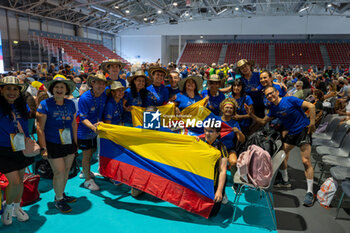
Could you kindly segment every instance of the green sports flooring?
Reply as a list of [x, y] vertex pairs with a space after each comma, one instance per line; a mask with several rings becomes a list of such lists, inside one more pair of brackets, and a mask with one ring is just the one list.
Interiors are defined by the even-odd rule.
[[[228, 232], [248, 232], [253, 233], [270, 232], [273, 227], [273, 223], [265, 199], [260, 197], [259, 192], [247, 190], [241, 196], [235, 219], [233, 221], [233, 213], [234, 209], [233, 202], [235, 194], [231, 188], [231, 177], [229, 174], [226, 191], [230, 203], [222, 206], [218, 215], [210, 220], [188, 212], [178, 207], [147, 194], [143, 194], [136, 199], [130, 196], [130, 187], [125, 185], [115, 186], [106, 179], [100, 178], [95, 179], [101, 190], [93, 192], [83, 188], [83, 180], [77, 176], [69, 180], [66, 189], [66, 193], [78, 198], [77, 202], [71, 204], [72, 212], [68, 214], [61, 214], [54, 206], [54, 192], [52, 188], [52, 180], [41, 179], [39, 187], [41, 198], [38, 202], [22, 208], [30, 214], [30, 220], [26, 222], [18, 222], [14, 217], [12, 226], [3, 226], [0, 222], [0, 233], [13, 233], [17, 232], [26, 233], [34, 232], [43, 233], [82, 232], [86, 233], [93, 232], [116, 232], [121, 233], [132, 232], [152, 233], [157, 232], [176, 233], [189, 232], [193, 233], [197, 232], [204, 233], [209, 232], [213, 233]], [[99, 165], [95, 163], [92, 167], [92, 171], [97, 171]]]

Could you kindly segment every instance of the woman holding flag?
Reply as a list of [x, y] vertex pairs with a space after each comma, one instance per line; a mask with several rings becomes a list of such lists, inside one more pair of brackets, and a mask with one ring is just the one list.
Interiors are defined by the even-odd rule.
[[189, 77], [180, 80], [178, 84], [181, 93], [176, 95], [175, 100], [176, 104], [180, 111], [181, 111], [187, 107], [202, 99], [202, 95], [201, 97], [198, 92], [202, 87], [203, 79], [199, 76], [187, 76]]

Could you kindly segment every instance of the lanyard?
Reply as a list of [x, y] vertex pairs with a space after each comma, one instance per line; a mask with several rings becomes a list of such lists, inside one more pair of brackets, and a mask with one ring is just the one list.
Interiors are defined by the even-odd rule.
[[63, 108], [64, 108], [62, 112], [61, 109], [61, 108], [56, 102], [55, 100], [56, 107], [59, 114], [59, 116], [62, 120], [63, 129], [66, 128], [65, 122], [68, 116], [68, 113], [66, 104], [63, 101]]

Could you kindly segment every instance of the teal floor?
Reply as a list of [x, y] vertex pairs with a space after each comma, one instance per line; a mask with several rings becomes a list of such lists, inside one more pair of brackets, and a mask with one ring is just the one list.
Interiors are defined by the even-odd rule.
[[[30, 221], [22, 223], [14, 219], [12, 225], [3, 227], [0, 223], [0, 232], [8, 233], [23, 232], [27, 233], [32, 232], [55, 233], [69, 232], [84, 233], [105, 231], [122, 233], [127, 232], [151, 233], [158, 232], [175, 233], [184, 232], [199, 233], [213, 232], [217, 233], [222, 232], [270, 232], [273, 227], [272, 218], [271, 218], [264, 198], [260, 199], [259, 193], [254, 191], [246, 190], [240, 199], [240, 203], [237, 210], [236, 219], [232, 220], [234, 207], [233, 208], [234, 193], [231, 187], [232, 183], [228, 182], [226, 187], [226, 191], [229, 199], [229, 203], [222, 206], [218, 216], [208, 219], [190, 213], [178, 207], [147, 194], [143, 194], [137, 199], [130, 196], [130, 187], [125, 185], [115, 186], [106, 179], [102, 178], [96, 178], [96, 183], [101, 186], [101, 191], [92, 192], [82, 187], [83, 180], [76, 176], [68, 181], [66, 189], [66, 193], [78, 197], [78, 202], [70, 204], [73, 210], [70, 214], [61, 214], [54, 206], [54, 193], [52, 187], [52, 180], [41, 179], [39, 187], [41, 194], [41, 200], [23, 208], [30, 214]], [[98, 167], [96, 162], [92, 167], [92, 171], [97, 171]], [[231, 180], [231, 176], [228, 176], [228, 180]]]

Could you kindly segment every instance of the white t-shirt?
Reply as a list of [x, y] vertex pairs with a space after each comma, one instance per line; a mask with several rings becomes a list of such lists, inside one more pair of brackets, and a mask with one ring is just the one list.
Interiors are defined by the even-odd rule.
[[349, 101], [346, 107], [346, 113], [350, 113], [350, 101]]

